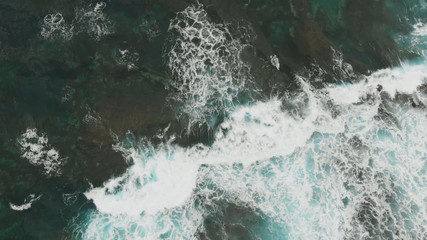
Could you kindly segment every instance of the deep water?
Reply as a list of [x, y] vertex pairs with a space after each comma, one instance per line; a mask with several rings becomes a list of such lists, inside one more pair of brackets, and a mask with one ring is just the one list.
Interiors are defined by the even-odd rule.
[[75, 0], [0, 0], [0, 239], [427, 239], [427, 44], [427, 4], [422, 0], [270, 0], [198, 0], [122, 0], [93, 1]]

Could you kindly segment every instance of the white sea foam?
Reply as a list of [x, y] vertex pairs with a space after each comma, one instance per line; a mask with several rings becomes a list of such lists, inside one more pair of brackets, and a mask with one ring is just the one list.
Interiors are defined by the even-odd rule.
[[61, 174], [61, 168], [64, 163], [64, 159], [60, 157], [59, 152], [48, 143], [48, 139], [46, 135], [37, 133], [37, 129], [33, 128], [28, 128], [17, 140], [22, 152], [22, 157], [27, 159], [32, 165], [43, 166], [45, 174], [49, 176], [56, 176]]
[[128, 70], [129, 71], [134, 69], [137, 68], [136, 64], [135, 64], [139, 59], [139, 54], [135, 52], [131, 53], [128, 49], [124, 49], [124, 50], [119, 49], [119, 55], [116, 61], [119, 65], [126, 66]]
[[425, 19], [419, 19], [417, 23], [413, 25], [413, 30], [410, 34], [396, 37], [397, 42], [404, 48], [419, 55], [423, 57], [422, 61], [426, 61], [427, 57], [427, 51], [426, 53], [427, 45], [427, 24], [425, 23]]
[[372, 74], [372, 75], [357, 83], [351, 84], [332, 85], [326, 89], [335, 102], [345, 104], [355, 103], [366, 97], [369, 94], [374, 94], [377, 90], [378, 85], [382, 85], [382, 91], [387, 92], [391, 98], [395, 98], [398, 93], [403, 94], [417, 94], [417, 86], [419, 86], [426, 81], [427, 76], [427, 72], [424, 65], [411, 65], [403, 63], [403, 66], [392, 69], [386, 69], [380, 70]]
[[[150, 146], [148, 150], [140, 149], [131, 151], [129, 157], [133, 159], [134, 164], [124, 176], [109, 181], [104, 188], [98, 188], [86, 193], [87, 197], [95, 202], [102, 212], [113, 213], [125, 213], [138, 215], [143, 212], [152, 214], [162, 210], [179, 206], [189, 199], [196, 184], [197, 173], [201, 164], [241, 163], [248, 165], [255, 161], [264, 159], [276, 154], [290, 153], [298, 146], [302, 146], [310, 136], [313, 130], [308, 124], [301, 124], [302, 129], [293, 127], [298, 121], [289, 117], [280, 110], [280, 101], [275, 100], [267, 103], [260, 103], [251, 107], [242, 107], [230, 116], [230, 120], [221, 125], [221, 130], [217, 134], [217, 140], [210, 148], [201, 144], [189, 149], [182, 148], [174, 145], [167, 144], [155, 150]], [[251, 128], [255, 131], [247, 131]], [[292, 142], [288, 139], [292, 137]]]
[[24, 203], [20, 205], [16, 205], [12, 203], [9, 203], [11, 209], [17, 211], [22, 211], [27, 210], [31, 208], [33, 202], [38, 200], [40, 199], [42, 195], [40, 195], [36, 197], [35, 194], [30, 194], [24, 201]]
[[354, 76], [353, 67], [348, 63], [344, 61], [344, 58], [342, 52], [331, 47], [331, 50], [333, 54], [332, 59], [332, 68], [337, 76], [341, 77], [342, 78], [347, 78], [352, 77]]
[[106, 6], [106, 2], [98, 2], [95, 6], [91, 5], [85, 8], [76, 8], [74, 20], [73, 18], [68, 24], [61, 13], [47, 14], [44, 18], [41, 29], [40, 35], [45, 39], [59, 39], [70, 40], [74, 36], [84, 31], [96, 40], [100, 40], [104, 36], [114, 33], [113, 25], [109, 18], [104, 14], [103, 10]]
[[171, 49], [166, 54], [168, 61], [168, 66], [173, 77], [171, 84], [177, 92], [172, 98], [177, 101], [183, 104], [182, 108], [180, 112], [186, 114], [190, 119], [190, 126], [196, 123], [203, 123], [207, 122], [206, 118], [223, 111], [229, 111], [233, 106], [233, 101], [248, 79], [249, 66], [241, 60], [240, 55], [245, 47], [240, 40], [235, 38], [230, 32], [225, 24], [211, 22], [206, 12], [201, 5], [187, 7], [184, 11], [178, 13], [175, 19], [172, 20], [169, 27], [169, 31], [175, 35], [171, 36], [173, 40]]
[[[425, 203], [427, 196], [427, 122], [425, 110], [392, 99], [401, 94], [412, 95], [414, 101], [425, 103], [427, 93], [418, 86], [427, 83], [426, 65], [404, 65], [399, 68], [379, 70], [359, 82], [327, 86], [321, 90], [312, 88], [306, 79], [297, 76], [302, 90], [291, 99], [274, 99], [245, 106], [233, 107], [225, 106], [244, 85], [245, 78], [234, 78], [233, 69], [226, 69], [228, 62], [240, 64], [240, 58], [225, 59], [210, 50], [210, 43], [222, 45], [231, 52], [239, 53], [243, 49], [221, 39], [228, 35], [226, 26], [210, 23], [204, 10], [198, 6], [185, 9], [171, 24], [171, 30], [178, 32], [177, 43], [169, 54], [170, 68], [175, 77], [175, 87], [179, 93], [176, 97], [187, 107], [195, 105], [195, 109], [187, 109], [186, 113], [193, 117], [192, 125], [219, 111], [219, 106], [229, 113], [226, 119], [216, 130], [214, 142], [209, 146], [200, 144], [187, 148], [175, 145], [172, 138], [155, 147], [145, 140], [133, 147], [117, 146], [132, 164], [124, 175], [110, 180], [102, 187], [92, 189], [84, 194], [95, 203], [98, 210], [86, 213], [82, 222], [75, 222], [74, 237], [85, 239], [196, 239], [196, 233], [207, 232], [204, 218], [221, 210], [220, 202], [229, 202], [263, 213], [266, 219], [280, 228], [280, 234], [275, 238], [296, 239], [363, 239], [375, 237], [387, 239], [422, 239], [427, 237], [427, 207]], [[354, 76], [352, 67], [344, 61], [339, 52], [335, 52], [334, 62], [338, 75], [346, 78]], [[248, 229], [253, 238], [265, 239], [262, 231], [269, 231], [273, 226], [265, 227]], [[216, 68], [230, 71], [227, 76], [217, 75]], [[217, 96], [222, 101], [219, 105], [211, 105]], [[203, 31], [211, 31], [204, 40]], [[381, 92], [376, 89], [379, 84], [383, 86]], [[246, 68], [244, 64], [237, 68]]]
[[41, 36], [45, 39], [52, 39], [61, 38], [66, 40], [70, 40], [73, 36], [73, 33], [74, 27], [66, 23], [61, 13], [54, 13], [52, 14], [47, 14], [44, 18], [41, 32]]
[[412, 48], [418, 50], [421, 56], [427, 57], [426, 49], [427, 47], [427, 25], [425, 22], [419, 21], [418, 23], [414, 25], [414, 29], [411, 35], [412, 36], [414, 36], [411, 42]]
[[278, 70], [280, 70], [280, 62], [277, 56], [275, 55], [271, 55], [270, 57], [270, 61], [271, 65], [275, 67]]
[[[384, 90], [393, 96], [397, 93], [420, 94], [417, 86], [427, 82], [427, 72], [424, 65], [378, 71], [359, 83], [342, 86], [330, 86], [322, 90], [315, 90], [303, 78], [299, 78], [302, 90], [296, 99], [281, 100], [277, 99], [236, 108], [217, 130], [212, 146], [199, 145], [189, 148], [182, 148], [169, 141], [158, 147], [153, 147], [147, 142], [140, 143], [137, 148], [128, 148], [126, 154], [133, 164], [123, 176], [109, 180], [104, 187], [91, 189], [85, 195], [94, 201], [98, 211], [88, 213], [83, 224], [76, 226], [75, 236], [86, 239], [193, 239], [196, 232], [204, 231], [203, 218], [218, 211], [218, 201], [232, 202], [261, 212], [282, 229], [281, 237], [291, 239], [361, 239], [376, 236], [382, 238], [421, 239], [426, 236], [427, 162], [427, 121], [424, 110], [383, 98], [376, 88], [377, 84], [383, 84]], [[284, 110], [283, 102], [300, 101], [304, 107]], [[254, 229], [248, 229], [253, 235], [262, 238], [262, 233]]]
[[99, 2], [94, 6], [90, 5], [90, 7], [77, 9], [74, 21], [77, 24], [81, 24], [83, 31], [85, 31], [96, 40], [100, 40], [101, 38], [114, 32], [112, 23], [103, 11], [106, 6], [106, 2]]
[[414, 25], [414, 30], [412, 34], [412, 35], [419, 36], [426, 36], [427, 34], [427, 25], [421, 22], [419, 22]]
[[103, 120], [99, 113], [95, 111], [88, 106], [86, 106], [87, 112], [85, 116], [83, 117], [83, 121], [85, 124], [92, 125], [98, 127], [102, 126], [103, 122]]

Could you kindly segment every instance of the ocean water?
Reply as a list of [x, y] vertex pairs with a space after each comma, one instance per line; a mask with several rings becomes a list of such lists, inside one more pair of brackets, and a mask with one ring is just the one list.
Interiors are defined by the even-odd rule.
[[[396, 16], [372, 17], [367, 9], [355, 13], [371, 17], [379, 36], [356, 40], [358, 29], [346, 29], [353, 16], [345, 8], [349, 1], [290, 1], [283, 4], [261, 0], [238, 1], [240, 8], [225, 1], [165, 1], [38, 1], [26, 0], [22, 5], [0, 0], [0, 20], [7, 20], [5, 25], [0, 24], [0, 128], [0, 176], [4, 181], [0, 182], [0, 239], [149, 239], [403, 239], [427, 239], [427, 37], [426, 4], [424, 0], [386, 1], [377, 4], [389, 7]], [[401, 62], [393, 60], [394, 50], [403, 56]], [[359, 73], [364, 67], [373, 69], [383, 65], [392, 66]], [[319, 63], [317, 59], [326, 59], [331, 54], [331, 63]], [[371, 43], [374, 49], [384, 43], [384, 49], [368, 51]], [[352, 7], [363, 10], [360, 0]], [[286, 88], [279, 84], [281, 80], [293, 87]], [[385, 31], [394, 38], [389, 43]], [[306, 11], [307, 16], [297, 15]]]
[[[359, 76], [351, 82], [342, 81], [319, 88], [312, 87], [312, 79], [296, 74], [295, 78], [300, 88], [288, 97], [274, 97], [264, 100], [255, 100], [242, 104], [231, 104], [239, 91], [245, 91], [244, 79], [239, 80], [230, 75], [219, 75], [222, 69], [229, 74], [231, 70], [226, 68], [227, 62], [232, 61], [235, 67], [245, 67], [238, 58], [218, 55], [210, 50], [209, 44], [225, 44], [224, 48], [231, 51], [239, 51], [238, 42], [224, 42], [225, 27], [209, 23], [202, 8], [190, 7], [179, 14], [184, 22], [191, 18], [211, 33], [202, 37], [201, 47], [194, 51], [182, 41], [190, 37], [192, 29], [178, 29], [180, 36], [179, 49], [189, 48], [182, 53], [169, 52], [171, 71], [178, 75], [179, 99], [195, 125], [220, 111], [204, 111], [212, 105], [227, 113], [224, 121], [213, 131], [214, 139], [212, 143], [183, 147], [174, 143], [174, 138], [159, 134], [162, 144], [153, 145], [147, 139], [136, 140], [130, 136], [128, 140], [115, 146], [131, 165], [123, 175], [112, 178], [101, 187], [91, 188], [83, 194], [96, 205], [96, 209], [82, 210], [70, 225], [74, 239], [354, 239], [427, 239], [427, 116], [423, 106], [427, 105], [427, 62], [424, 54], [426, 35], [424, 22], [417, 23], [408, 39], [413, 49], [421, 52], [421, 57], [411, 62], [402, 62], [400, 66], [376, 71], [367, 76]], [[183, 25], [172, 21], [170, 29]], [[205, 57], [211, 61], [208, 68]], [[216, 97], [220, 103], [211, 102]], [[342, 71], [349, 70], [341, 65]]]

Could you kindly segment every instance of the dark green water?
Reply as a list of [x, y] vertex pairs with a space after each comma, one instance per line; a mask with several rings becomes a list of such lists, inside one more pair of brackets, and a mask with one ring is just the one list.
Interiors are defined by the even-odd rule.
[[[170, 22], [178, 13], [195, 2], [188, 0], [106, 0], [96, 11], [97, 1], [67, 0], [0, 0], [0, 239], [71, 239], [73, 219], [97, 208], [83, 195], [92, 185], [97, 187], [110, 178], [121, 174], [131, 165], [111, 146], [124, 139], [129, 130], [137, 140], [142, 137], [151, 138], [170, 124], [170, 135], [177, 135], [176, 143], [181, 146], [190, 146], [196, 143], [212, 144], [212, 129], [219, 125], [228, 112], [218, 112], [208, 123], [195, 126], [191, 133], [187, 134], [188, 119], [179, 117], [182, 110], [179, 102], [169, 99], [177, 91], [171, 84], [175, 75], [167, 66], [167, 51], [173, 46], [176, 33], [168, 30]], [[333, 49], [341, 51], [343, 60], [351, 65], [356, 74], [363, 74], [399, 65], [400, 61], [420, 58], [420, 51], [398, 41], [399, 37], [410, 34], [415, 23], [426, 20], [426, 8], [421, 8], [422, 0], [269, 0], [199, 0], [213, 23], [227, 23], [230, 30], [230, 38], [240, 39], [246, 46], [240, 57], [249, 65], [253, 82], [234, 101], [242, 105], [267, 98], [272, 92], [279, 95], [299, 88], [293, 75], [305, 69], [314, 69], [313, 64], [324, 70], [323, 82], [317, 84], [338, 82], [343, 76], [333, 68]], [[44, 164], [31, 164], [23, 155], [23, 151], [18, 142], [27, 129], [36, 129], [39, 136], [45, 135], [48, 140], [48, 149], [55, 149], [61, 156], [60, 174], [48, 174]], [[264, 218], [263, 214], [228, 203], [220, 212], [206, 217], [207, 232], [195, 234], [201, 239], [218, 239], [217, 230], [221, 224], [233, 227], [236, 223], [262, 229], [263, 225], [252, 223]], [[32, 203], [31, 208], [21, 211], [14, 211], [9, 204], [22, 205], [31, 193], [41, 198]], [[233, 239], [247, 239], [251, 237], [237, 228], [228, 227], [226, 233]], [[264, 66], [274, 54], [280, 61], [280, 70], [272, 71]], [[276, 230], [274, 224], [267, 238], [276, 238]], [[64, 194], [75, 194], [71, 205]], [[242, 221], [234, 219], [234, 215], [241, 216]]]

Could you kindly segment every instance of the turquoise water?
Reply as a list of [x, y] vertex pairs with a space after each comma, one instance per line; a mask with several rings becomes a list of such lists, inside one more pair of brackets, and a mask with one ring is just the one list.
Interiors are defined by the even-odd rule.
[[[122, 239], [139, 238], [190, 239], [198, 235], [226, 238], [236, 234], [237, 238], [264, 239], [300, 239], [319, 238], [348, 239], [369, 237], [416, 239], [424, 235], [425, 229], [424, 203], [426, 183], [426, 122], [423, 111], [411, 108], [408, 103], [396, 103], [376, 91], [375, 86], [383, 78], [397, 77], [396, 82], [404, 81], [419, 69], [424, 69], [417, 74], [419, 84], [425, 83], [425, 66], [421, 65], [370, 76], [363, 88], [347, 85], [351, 93], [360, 97], [351, 103], [341, 103], [333, 93], [334, 86], [329, 87], [330, 94], [313, 89], [307, 84], [303, 93], [309, 102], [306, 116], [300, 120], [281, 110], [281, 101], [275, 100], [237, 108], [219, 128], [212, 146], [197, 146], [190, 148], [183, 148], [167, 142], [157, 148], [148, 147], [146, 143], [134, 148], [124, 150], [135, 162], [122, 177], [112, 179], [102, 188], [95, 188], [84, 194], [95, 202], [98, 211], [92, 211], [75, 222], [75, 236], [79, 238], [98, 239], [113, 238]], [[394, 119], [393, 123], [388, 122], [387, 116], [378, 115], [377, 109], [383, 104], [390, 104], [386, 109]], [[323, 104], [332, 101], [339, 112], [334, 118], [329, 108]], [[373, 94], [371, 101], [363, 101], [364, 95]], [[252, 212], [240, 216], [242, 210]]]

